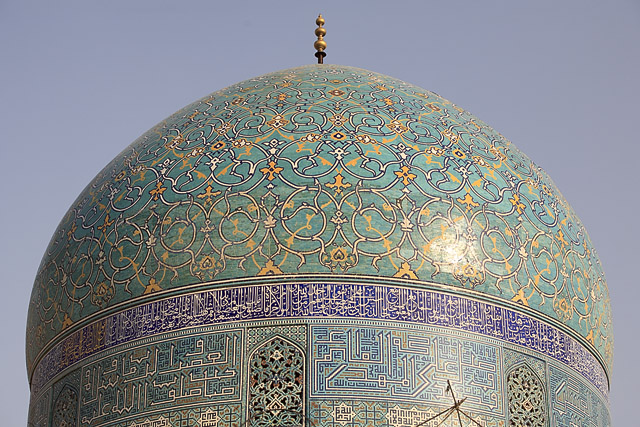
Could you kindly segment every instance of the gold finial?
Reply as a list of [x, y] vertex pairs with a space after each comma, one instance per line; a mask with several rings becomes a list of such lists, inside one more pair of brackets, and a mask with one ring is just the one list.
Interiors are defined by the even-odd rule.
[[318, 60], [318, 64], [323, 64], [323, 60], [326, 55], [324, 51], [327, 45], [323, 38], [326, 34], [326, 30], [323, 26], [325, 21], [320, 13], [317, 19], [316, 18], [316, 23], [318, 26], [315, 31], [317, 38], [314, 44], [316, 51], [315, 55]]

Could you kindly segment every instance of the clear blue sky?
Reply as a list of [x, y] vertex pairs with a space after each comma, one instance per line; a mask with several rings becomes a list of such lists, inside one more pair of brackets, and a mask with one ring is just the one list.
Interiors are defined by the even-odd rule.
[[238, 81], [280, 69], [313, 62], [314, 21], [319, 11], [326, 17], [327, 62], [360, 67], [387, 74], [434, 91], [476, 115], [511, 140], [549, 173], [585, 224], [601, 258], [608, 279], [614, 312], [615, 362], [611, 398], [614, 425], [637, 425], [640, 294], [638, 260], [640, 196], [637, 160], [640, 156], [637, 126], [640, 119], [640, 1], [538, 1], [534, 2], [450, 1], [225, 1], [123, 1], [93, 2], [0, 0], [0, 186], [0, 260], [3, 307], [0, 311], [3, 344], [0, 407], [3, 426], [26, 425], [28, 390], [24, 360], [24, 335], [28, 298], [39, 262], [57, 224], [80, 191], [107, 162], [147, 129], [193, 100]]

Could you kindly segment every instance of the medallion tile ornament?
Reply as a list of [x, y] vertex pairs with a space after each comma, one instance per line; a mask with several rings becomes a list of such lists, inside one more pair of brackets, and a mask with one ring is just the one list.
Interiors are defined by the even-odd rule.
[[[597, 411], [601, 425], [608, 425], [607, 397], [612, 356], [611, 311], [603, 270], [583, 225], [546, 173], [496, 131], [437, 94], [384, 75], [356, 68], [324, 64], [289, 69], [247, 80], [212, 94], [180, 110], [144, 134], [104, 168], [79, 196], [56, 230], [38, 271], [29, 307], [27, 353], [34, 423], [55, 418], [73, 425], [192, 425], [211, 426], [265, 425], [283, 421], [328, 426], [415, 426], [451, 406], [441, 398], [448, 384], [465, 395], [463, 410], [484, 426], [501, 425], [524, 414], [507, 396], [527, 396], [528, 402], [547, 400], [536, 419], [560, 424], [568, 419], [564, 407], [578, 389]], [[83, 372], [66, 390], [55, 386], [72, 372]], [[529, 374], [539, 379], [539, 388], [525, 392]], [[517, 365], [518, 354], [529, 360], [526, 372]], [[318, 17], [318, 39], [325, 37], [322, 17]], [[61, 411], [75, 398], [77, 412]], [[588, 418], [588, 411], [576, 411], [574, 416]], [[120, 396], [135, 396], [123, 406]]]

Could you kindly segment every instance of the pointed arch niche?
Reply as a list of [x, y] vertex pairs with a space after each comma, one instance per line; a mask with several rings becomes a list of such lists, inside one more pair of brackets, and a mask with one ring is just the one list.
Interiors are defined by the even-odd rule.
[[58, 395], [54, 404], [52, 414], [52, 425], [59, 427], [71, 427], [76, 426], [77, 422], [78, 404], [78, 393], [74, 388], [67, 384], [62, 389]]
[[305, 415], [305, 383], [304, 379], [305, 365], [304, 353], [301, 348], [283, 337], [275, 336], [253, 351], [249, 358], [248, 411], [247, 418], [249, 427], [263, 427], [277, 425], [302, 425]]
[[515, 366], [509, 373], [507, 377], [507, 389], [509, 408], [509, 426], [548, 427], [547, 404], [544, 383], [534, 371], [524, 362]]

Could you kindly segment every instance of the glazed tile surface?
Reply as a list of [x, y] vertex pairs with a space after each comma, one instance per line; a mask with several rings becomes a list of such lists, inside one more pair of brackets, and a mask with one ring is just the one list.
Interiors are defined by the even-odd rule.
[[433, 93], [381, 75], [349, 67], [309, 66], [280, 72], [249, 80], [215, 93], [179, 111], [133, 143], [95, 178], [67, 213], [52, 240], [37, 277], [30, 308], [29, 329], [38, 338], [28, 350], [30, 361], [53, 336], [78, 320], [133, 297], [192, 284], [228, 278], [321, 273], [408, 277], [478, 291], [534, 308], [571, 326], [595, 345], [610, 364], [611, 330], [608, 294], [600, 264], [581, 223], [546, 174], [507, 140], [477, 119]]
[[[412, 427], [439, 412], [448, 380], [468, 397], [464, 406], [484, 425], [504, 425], [505, 420], [544, 425], [597, 416], [599, 425], [608, 425], [607, 399], [613, 344], [609, 296], [601, 265], [582, 224], [546, 173], [496, 131], [439, 95], [384, 75], [352, 67], [316, 65], [280, 71], [238, 83], [185, 107], [147, 132], [107, 165], [85, 189], [62, 220], [46, 252], [35, 281], [28, 316], [27, 362], [32, 390], [30, 421], [36, 425], [175, 426], [179, 425], [228, 426], [315, 422], [334, 427], [374, 425]], [[591, 409], [567, 409], [578, 392]], [[537, 402], [532, 412], [526, 402]]]

